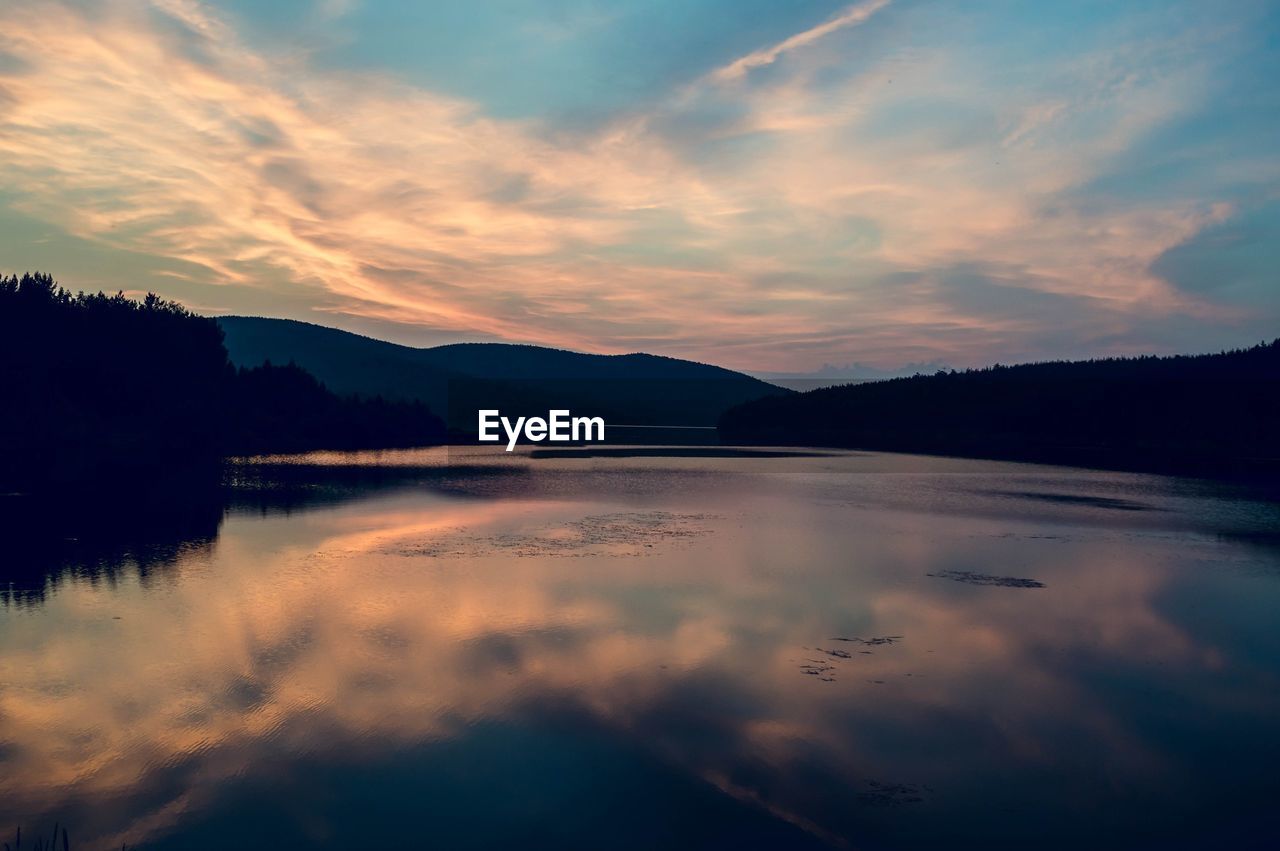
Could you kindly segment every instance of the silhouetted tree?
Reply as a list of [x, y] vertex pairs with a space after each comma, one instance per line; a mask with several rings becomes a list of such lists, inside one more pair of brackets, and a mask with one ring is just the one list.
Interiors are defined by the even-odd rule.
[[71, 294], [46, 274], [0, 277], [0, 394], [4, 415], [0, 420], [0, 482], [7, 487], [26, 487], [119, 474], [148, 477], [177, 466], [215, 462], [222, 453], [339, 447], [405, 445], [438, 441], [444, 431], [440, 421], [420, 405], [390, 405], [380, 400], [338, 399], [297, 368], [237, 371], [230, 365], [219, 324], [151, 293], [138, 301], [123, 294]]
[[227, 444], [237, 452], [274, 452], [301, 451], [317, 447], [347, 449], [381, 446], [409, 446], [443, 441], [444, 425], [426, 406], [416, 402], [388, 402], [379, 397], [368, 399], [335, 396], [309, 373], [292, 363], [278, 367], [267, 362], [257, 368], [240, 368], [232, 384], [227, 406], [235, 413], [228, 426]]
[[719, 427], [723, 441], [741, 444], [797, 444], [1054, 461], [1136, 469], [1183, 469], [1213, 473], [1275, 467], [1280, 429], [1280, 340], [1245, 350], [1193, 356], [1119, 358], [992, 367], [821, 389], [789, 397], [763, 399], [733, 408], [722, 416]]

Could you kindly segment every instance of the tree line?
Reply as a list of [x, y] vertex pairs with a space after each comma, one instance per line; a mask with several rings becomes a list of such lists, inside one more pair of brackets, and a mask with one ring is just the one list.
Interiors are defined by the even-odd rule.
[[71, 293], [45, 273], [0, 277], [0, 392], [5, 414], [0, 419], [0, 483], [9, 488], [25, 488], [101, 475], [145, 475], [187, 465], [213, 463], [228, 454], [426, 445], [443, 441], [444, 423], [421, 403], [336, 395], [304, 370], [292, 364], [235, 368], [230, 360], [217, 322], [150, 293], [139, 301], [120, 293]]
[[1044, 461], [1103, 467], [1217, 473], [1280, 469], [1280, 344], [1279, 340], [1245, 349], [1203, 355], [1159, 356], [1049, 362], [956, 371], [820, 389], [788, 397], [766, 398], [729, 409], [719, 420], [722, 441], [739, 444], [808, 445]]

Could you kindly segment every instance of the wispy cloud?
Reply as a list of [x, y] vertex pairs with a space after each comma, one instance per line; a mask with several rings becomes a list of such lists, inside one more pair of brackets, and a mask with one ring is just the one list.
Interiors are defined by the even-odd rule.
[[[940, 358], [955, 363], [1088, 352], [1092, 346], [1171, 346], [1202, 338], [1218, 345], [1251, 318], [1241, 304], [1218, 305], [1206, 288], [1175, 286], [1160, 258], [1248, 203], [1224, 176], [1221, 155], [1177, 164], [1200, 182], [1163, 181], [1160, 191], [1108, 190], [1125, 160], [1166, 129], [1190, 121], [1214, 95], [1206, 58], [1224, 47], [1198, 34], [1098, 44], [1084, 51], [991, 64], [939, 23], [908, 18], [894, 25], [918, 33], [910, 51], [869, 40], [857, 25], [871, 16], [934, 12], [868, 2], [676, 88], [677, 97], [589, 131], [489, 115], [480, 104], [384, 75], [319, 68], [295, 54], [275, 54], [241, 35], [238, 22], [190, 0], [116, 1], [94, 11], [52, 2], [0, 8], [10, 62], [0, 57], [0, 194], [9, 209], [106, 250], [183, 264], [157, 273], [156, 289], [231, 310], [327, 312], [335, 323], [386, 323], [605, 351], [648, 349], [756, 368], [803, 368], [827, 361], [899, 362]], [[1280, 185], [1275, 158], [1262, 153], [1230, 159], [1256, 185]], [[848, 67], [812, 45], [823, 37], [861, 59]], [[790, 53], [774, 75], [747, 74]], [[0, 248], [19, 258], [27, 247], [0, 238]], [[107, 285], [137, 290], [153, 283], [120, 279]]]
[[892, 0], [869, 0], [862, 3], [852, 5], [824, 23], [793, 35], [769, 47], [754, 51], [731, 62], [714, 72], [713, 78], [723, 81], [739, 79], [753, 69], [773, 64], [781, 55], [807, 46], [839, 30], [860, 24], [889, 4]]

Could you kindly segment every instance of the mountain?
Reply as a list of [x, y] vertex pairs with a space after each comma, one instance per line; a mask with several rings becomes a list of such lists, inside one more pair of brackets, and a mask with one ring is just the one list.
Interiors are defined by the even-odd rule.
[[1217, 473], [1278, 468], [1280, 425], [1280, 340], [1245, 350], [1193, 356], [1119, 358], [992, 367], [820, 389], [787, 397], [759, 400], [728, 410], [719, 422], [722, 442], [738, 444], [783, 444], [859, 448], [1057, 462], [1105, 467]]
[[845, 376], [830, 376], [822, 377], [809, 374], [795, 374], [758, 372], [751, 375], [774, 385], [798, 392], [802, 392], [836, 386], [864, 383], [882, 379]]
[[885, 369], [854, 362], [843, 366], [826, 363], [818, 369], [810, 372], [751, 372], [753, 376], [774, 384], [794, 390], [805, 391], [846, 384], [853, 384], [926, 374], [932, 374], [950, 367], [939, 361], [909, 363], [895, 369]]
[[[312, 373], [335, 393], [423, 402], [436, 411], [446, 412], [451, 430], [474, 433], [477, 408], [497, 408], [505, 415], [545, 415], [550, 408], [567, 408], [580, 415], [603, 416], [611, 428], [624, 425], [714, 427], [724, 410], [754, 399], [790, 392], [755, 378], [715, 366], [648, 354], [594, 355], [529, 345], [472, 342], [417, 349], [294, 320], [231, 316], [218, 318], [232, 362], [242, 366], [292, 362]], [[636, 432], [625, 436], [645, 443], [658, 432]]]

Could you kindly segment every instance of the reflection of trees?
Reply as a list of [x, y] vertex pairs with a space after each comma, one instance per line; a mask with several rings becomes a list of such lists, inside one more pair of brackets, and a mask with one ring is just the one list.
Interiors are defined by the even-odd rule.
[[0, 496], [0, 537], [5, 557], [0, 562], [0, 605], [37, 605], [66, 581], [113, 582], [133, 570], [143, 583], [193, 551], [211, 549], [228, 512], [276, 516], [339, 504], [407, 488], [424, 489], [454, 496], [481, 498], [532, 489], [528, 469], [458, 465], [295, 464], [266, 462], [184, 467], [160, 479], [148, 477], [135, 481], [113, 477], [56, 493]]
[[184, 555], [213, 548], [226, 513], [245, 511], [266, 515], [285, 514], [349, 501], [423, 481], [422, 471], [368, 467], [234, 467], [223, 470], [211, 465], [159, 480], [94, 482], [80, 490], [47, 495], [14, 495], [3, 498], [4, 511], [0, 511], [0, 534], [5, 554], [0, 571], [0, 603], [6, 605], [37, 605], [66, 581], [114, 582], [127, 572], [133, 571], [144, 584], [157, 572], [175, 565]]
[[126, 571], [133, 570], [144, 584], [156, 572], [174, 564], [184, 553], [213, 547], [223, 515], [216, 467], [141, 485], [117, 481], [112, 488], [103, 483], [79, 492], [40, 496], [20, 495], [5, 497], [5, 510], [0, 513], [0, 538], [4, 543], [5, 558], [0, 573], [0, 600], [5, 605], [28, 605], [42, 602], [48, 594], [67, 581], [114, 582]]
[[[1096, 768], [1168, 804], [1169, 776], [1221, 778], [1228, 762], [1252, 771], [1238, 740], [1221, 739], [1208, 725], [1236, 722], [1247, 732], [1273, 730], [1258, 683], [1273, 675], [1224, 637], [1217, 646], [1168, 603], [1192, 586], [1168, 565], [1224, 553], [1213, 543], [1144, 535], [1136, 545], [1116, 545], [1115, 526], [1089, 526], [1087, 505], [1024, 499], [1038, 511], [1082, 521], [1051, 540], [1009, 533], [1041, 519], [956, 512], [870, 512], [838, 505], [769, 501], [767, 513], [740, 497], [701, 547], [654, 547], [638, 558], [513, 557], [482, 545], [448, 559], [411, 555], [461, 528], [479, 540], [566, 530], [604, 510], [588, 499], [610, 483], [585, 469], [538, 474], [417, 465], [302, 467], [281, 462], [240, 469], [219, 492], [220, 545], [175, 560], [183, 568], [162, 594], [80, 587], [46, 601], [50, 619], [14, 618], [0, 669], [0, 703], [12, 748], [4, 756], [14, 776], [33, 777], [0, 811], [29, 817], [73, 811], [84, 830], [135, 841], [170, 836], [236, 818], [246, 785], [271, 802], [326, 768], [387, 784], [386, 766], [412, 750], [411, 784], [450, 753], [467, 760], [491, 738], [521, 746], [520, 729], [575, 747], [587, 733], [614, 744], [618, 762], [656, 757], [675, 778], [693, 779], [820, 836], [874, 838], [923, 812], [926, 827], [942, 807], [960, 825], [967, 806], [1047, 815], [1055, 829], [1071, 829], [1070, 811], [1043, 802], [1044, 778], [1051, 776], [1064, 801], [1097, 802]], [[1009, 570], [1032, 563], [1046, 590], [966, 586], [926, 575], [954, 567]], [[799, 666], [835, 636], [904, 636], [901, 641], [864, 640], [848, 658], [833, 654], [834, 682], [804, 676]], [[1231, 785], [1205, 782], [1202, 810], [1243, 810]], [[681, 492], [724, 486], [725, 478], [692, 473], [680, 478]], [[627, 476], [635, 511], [651, 511], [644, 475]], [[486, 801], [486, 824], [500, 824], [514, 802], [498, 795]], [[896, 806], [921, 783], [939, 790], [926, 807]], [[1162, 693], [1161, 725], [1145, 724], [1151, 704], [1128, 695]], [[1141, 834], [1140, 814], [1117, 814], [1116, 829]], [[343, 510], [287, 519], [282, 514], [341, 504]], [[1225, 747], [1190, 752], [1184, 744], [1193, 736]], [[1048, 830], [1010, 816], [1010, 829]], [[493, 499], [504, 486], [522, 499]]]

